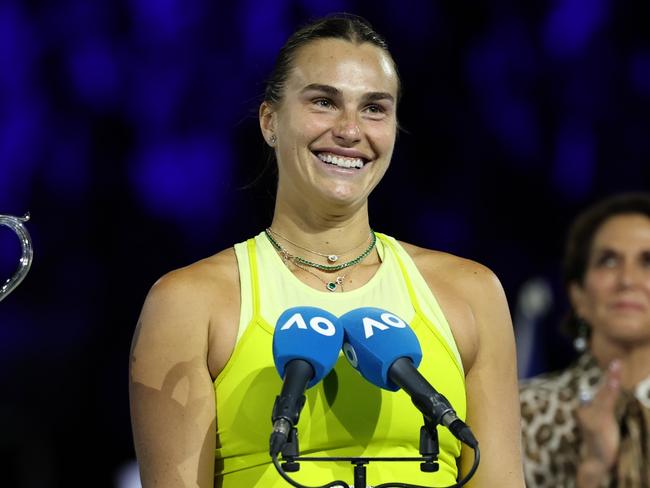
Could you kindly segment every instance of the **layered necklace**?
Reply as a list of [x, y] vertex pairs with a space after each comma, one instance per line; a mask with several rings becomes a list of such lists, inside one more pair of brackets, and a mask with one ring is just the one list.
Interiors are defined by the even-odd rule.
[[[276, 241], [276, 236], [298, 248], [313, 254], [327, 258], [328, 263], [336, 263], [341, 256], [337, 254], [328, 254], [309, 249], [291, 241], [269, 227], [265, 230], [265, 234], [273, 246], [280, 254], [285, 262], [289, 261], [298, 268], [312, 275], [321, 281], [325, 286], [328, 291], [335, 292], [339, 287], [343, 292], [343, 285], [346, 275], [338, 275], [334, 280], [328, 281], [323, 279], [308, 268], [313, 268], [327, 272], [334, 272], [349, 268], [359, 263], [372, 252], [376, 243], [376, 235], [371, 229], [370, 234], [370, 244], [363, 252], [354, 259], [338, 264], [326, 265], [314, 262], [292, 254]], [[348, 253], [362, 245], [360, 244], [343, 253], [340, 255]]]

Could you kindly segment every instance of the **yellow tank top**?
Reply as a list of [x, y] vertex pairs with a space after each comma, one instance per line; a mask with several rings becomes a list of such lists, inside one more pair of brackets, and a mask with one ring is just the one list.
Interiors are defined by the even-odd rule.
[[[423, 359], [418, 369], [436, 389], [447, 397], [461, 419], [466, 417], [465, 381], [461, 360], [449, 326], [434, 296], [408, 254], [393, 238], [378, 233], [377, 246], [382, 262], [376, 274], [361, 288], [342, 293], [316, 290], [299, 281], [286, 267], [264, 234], [260, 234], [253, 239], [235, 245], [241, 284], [241, 313], [238, 339], [230, 359], [214, 383], [217, 409], [217, 442], [214, 486], [226, 488], [259, 487], [267, 488], [288, 486], [273, 466], [268, 451], [273, 403], [282, 386], [282, 380], [275, 369], [272, 354], [272, 339], [275, 322], [283, 311], [293, 306], [314, 306], [323, 308], [338, 316], [359, 307], [372, 306], [386, 309], [407, 321], [417, 335], [423, 351]], [[297, 426], [300, 455], [317, 457], [419, 457], [419, 432], [424, 420], [406, 393], [383, 390], [366, 381], [341, 354], [335, 368], [319, 383], [306, 391], [306, 401]], [[447, 486], [455, 482], [458, 475], [456, 461], [460, 454], [460, 444], [445, 427], [439, 427], [439, 470], [434, 473], [422, 473], [417, 462], [372, 462], [367, 465], [367, 484], [371, 486], [391, 481], [428, 485]], [[340, 478], [353, 486], [353, 465], [349, 462], [324, 462], [304, 461], [291, 477], [302, 484], [324, 484]]]

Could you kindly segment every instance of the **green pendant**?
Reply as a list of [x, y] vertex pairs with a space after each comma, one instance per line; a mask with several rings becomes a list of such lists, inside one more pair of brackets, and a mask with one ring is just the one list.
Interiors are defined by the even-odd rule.
[[332, 292], [334, 292], [336, 289], [338, 285], [336, 282], [328, 282], [326, 285], [327, 289]]

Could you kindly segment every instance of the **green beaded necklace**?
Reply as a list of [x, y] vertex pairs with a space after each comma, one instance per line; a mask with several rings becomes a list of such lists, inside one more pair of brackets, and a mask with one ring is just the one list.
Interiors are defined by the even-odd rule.
[[285, 259], [324, 271], [336, 271], [350, 267], [360, 262], [371, 253], [376, 243], [376, 234], [371, 230], [371, 241], [369, 246], [357, 257], [347, 262], [335, 265], [325, 265], [313, 262], [303, 258], [291, 254], [278, 243], [272, 236], [268, 228], [265, 230], [265, 234], [276, 250], [282, 254]]

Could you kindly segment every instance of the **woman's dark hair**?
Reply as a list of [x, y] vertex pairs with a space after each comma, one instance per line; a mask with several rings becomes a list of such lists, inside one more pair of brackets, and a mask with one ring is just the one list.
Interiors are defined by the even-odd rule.
[[[573, 283], [582, 285], [583, 283], [592, 249], [594, 236], [603, 224], [612, 217], [621, 215], [640, 214], [650, 218], [650, 193], [625, 193], [612, 196], [589, 207], [576, 217], [569, 229], [562, 266], [563, 279], [566, 289]], [[576, 337], [581, 321], [576, 315], [572, 308], [562, 324], [562, 329], [571, 337]]]
[[[340, 39], [359, 44], [367, 42], [372, 44], [383, 50], [393, 62], [396, 74], [397, 68], [385, 40], [373, 29], [369, 22], [362, 17], [346, 13], [340, 13], [327, 16], [303, 26], [292, 35], [278, 53], [274, 67], [267, 82], [263, 100], [273, 105], [277, 104], [282, 100], [285, 85], [293, 66], [296, 55], [300, 48], [316, 40], [330, 38]], [[399, 76], [398, 76], [398, 100], [400, 95]]]

